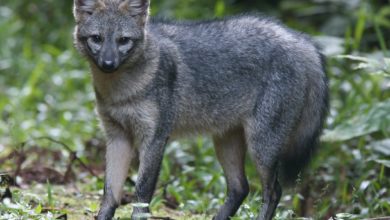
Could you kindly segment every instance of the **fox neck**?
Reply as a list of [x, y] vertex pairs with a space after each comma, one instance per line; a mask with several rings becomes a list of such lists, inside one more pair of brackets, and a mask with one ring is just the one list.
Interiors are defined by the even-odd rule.
[[144, 46], [134, 53], [139, 53], [136, 60], [125, 61], [122, 65], [116, 72], [108, 74], [101, 71], [97, 66], [92, 63], [90, 64], [95, 91], [98, 102], [102, 102], [106, 104], [113, 104], [131, 99], [131, 98], [144, 91], [147, 85], [154, 79], [159, 63], [159, 51], [160, 49], [157, 43], [152, 36], [146, 36]]

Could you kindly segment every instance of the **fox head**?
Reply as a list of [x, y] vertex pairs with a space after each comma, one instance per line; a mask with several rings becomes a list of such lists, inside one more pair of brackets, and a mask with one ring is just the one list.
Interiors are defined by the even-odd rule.
[[74, 35], [75, 43], [75, 47], [103, 72], [108, 73], [114, 72], [127, 60], [133, 58], [137, 55], [136, 51], [143, 47], [145, 36], [145, 26], [148, 20], [149, 4], [149, 0], [74, 0], [74, 16], [77, 24]]

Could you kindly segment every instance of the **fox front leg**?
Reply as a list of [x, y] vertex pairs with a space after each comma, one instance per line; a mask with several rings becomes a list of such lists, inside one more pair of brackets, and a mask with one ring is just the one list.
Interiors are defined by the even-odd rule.
[[[137, 203], [150, 204], [156, 185], [159, 174], [164, 152], [165, 146], [167, 139], [167, 135], [157, 135], [150, 143], [143, 146], [140, 153], [140, 163], [138, 173], [138, 178], [136, 182], [135, 195], [136, 195]], [[142, 217], [146, 214], [150, 213], [149, 207], [139, 207], [135, 206], [133, 210], [132, 217], [131, 219], [134, 220], [147, 219]]]
[[98, 220], [111, 220], [114, 216], [116, 208], [120, 205], [120, 203], [122, 196], [122, 189], [128, 173], [130, 163], [136, 153], [132, 147], [130, 142], [128, 138], [120, 130], [115, 132], [110, 132], [113, 135], [107, 134], [108, 137], [106, 153], [106, 170], [104, 194], [99, 213], [97, 217]]

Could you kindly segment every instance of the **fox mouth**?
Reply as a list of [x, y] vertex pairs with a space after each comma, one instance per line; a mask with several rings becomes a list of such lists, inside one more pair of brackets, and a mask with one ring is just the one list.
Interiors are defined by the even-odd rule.
[[106, 74], [112, 74], [117, 71], [117, 69], [111, 70], [100, 69], [102, 68], [99, 69]]

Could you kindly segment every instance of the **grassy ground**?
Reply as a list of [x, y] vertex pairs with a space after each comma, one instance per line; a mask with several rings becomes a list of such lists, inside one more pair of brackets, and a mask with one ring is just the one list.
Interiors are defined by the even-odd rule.
[[[22, 216], [26, 219], [64, 219], [65, 217], [70, 220], [77, 220], [81, 219], [90, 220], [94, 219], [97, 213], [99, 206], [98, 201], [102, 194], [97, 192], [89, 192], [81, 193], [77, 188], [82, 186], [69, 185], [51, 186], [52, 196], [51, 200], [47, 206], [38, 205], [33, 207], [29, 204], [45, 204], [45, 200], [49, 201], [47, 197], [41, 197], [48, 194], [48, 185], [34, 184], [25, 189], [15, 188], [13, 191], [14, 199], [20, 201], [20, 203], [13, 204], [14, 211], [9, 213], [9, 215], [3, 214], [0, 219], [18, 219]], [[182, 220], [196, 220], [211, 219], [211, 216], [189, 213], [163, 207], [154, 211], [154, 218], [160, 218]], [[131, 203], [118, 208], [116, 214], [116, 218], [124, 219], [129, 219], [132, 208]]]

